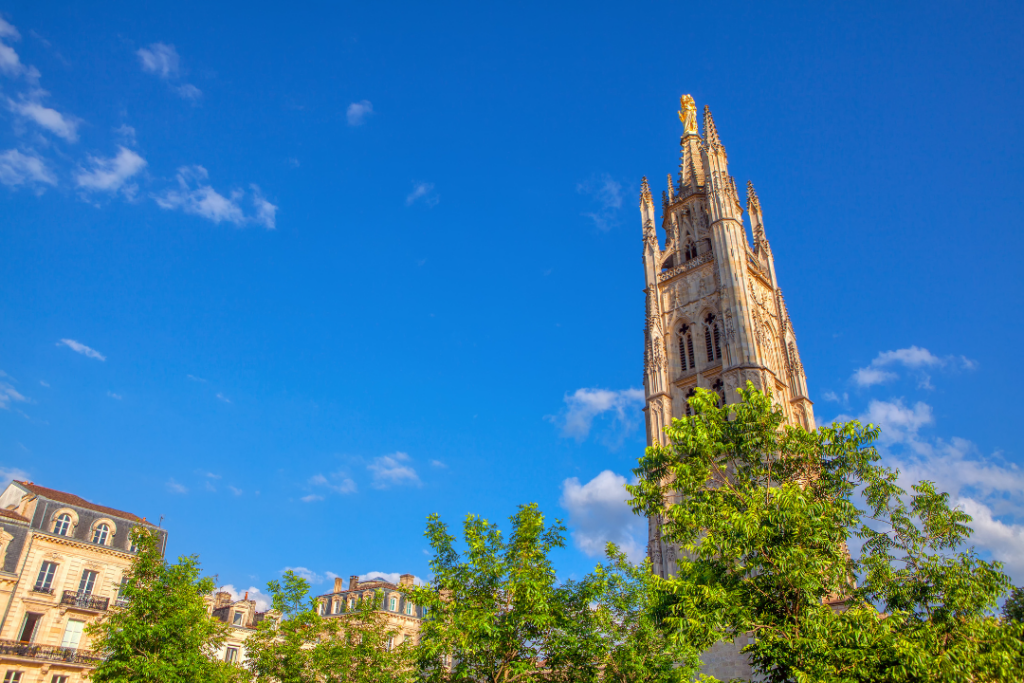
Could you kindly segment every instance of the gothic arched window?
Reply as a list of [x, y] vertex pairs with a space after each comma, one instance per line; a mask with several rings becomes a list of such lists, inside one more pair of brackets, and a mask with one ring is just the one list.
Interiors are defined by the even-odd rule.
[[726, 396], [724, 387], [724, 383], [722, 378], [718, 378], [712, 385], [712, 390], [717, 393], [720, 399], [719, 406], [724, 406], [726, 403]]
[[688, 261], [697, 257], [697, 249], [696, 244], [691, 241], [686, 244], [685, 249], [685, 260]]
[[685, 413], [687, 416], [691, 416], [694, 414], [693, 409], [690, 404], [689, 399], [695, 396], [695, 388], [691, 388], [687, 393], [685, 399]]
[[689, 369], [695, 369], [695, 362], [692, 335], [689, 325], [683, 324], [680, 329], [678, 342], [679, 349], [680, 365], [683, 372]]
[[714, 314], [709, 313], [705, 321], [705, 336], [707, 359], [709, 363], [721, 358], [720, 330], [718, 321]]

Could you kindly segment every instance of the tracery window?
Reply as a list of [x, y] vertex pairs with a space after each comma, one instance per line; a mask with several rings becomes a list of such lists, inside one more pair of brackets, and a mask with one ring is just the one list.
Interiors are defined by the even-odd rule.
[[692, 333], [689, 325], [683, 324], [679, 331], [679, 350], [680, 364], [682, 371], [695, 369], [695, 362], [693, 346]]
[[697, 257], [697, 248], [696, 244], [692, 242], [688, 242], [686, 245], [684, 254], [685, 256], [685, 260], [688, 261], [692, 259]]
[[720, 399], [719, 406], [724, 406], [726, 403], [726, 397], [723, 380], [719, 377], [712, 385], [712, 390], [716, 392]]
[[720, 327], [716, 317], [714, 314], [709, 313], [705, 320], [705, 336], [707, 360], [710, 362], [721, 359]]
[[64, 536], [68, 536], [70, 533], [72, 523], [72, 519], [70, 515], [65, 513], [57, 517], [54, 524], [54, 534]]
[[693, 409], [688, 400], [694, 396], [695, 396], [695, 388], [691, 388], [687, 393], [685, 397], [685, 414], [688, 416], [693, 416]]

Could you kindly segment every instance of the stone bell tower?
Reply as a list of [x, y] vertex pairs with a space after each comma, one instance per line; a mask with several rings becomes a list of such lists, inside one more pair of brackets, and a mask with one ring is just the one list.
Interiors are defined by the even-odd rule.
[[[647, 444], [668, 444], [663, 428], [689, 411], [687, 400], [697, 387], [714, 390], [726, 404], [738, 401], [737, 388], [750, 381], [761, 390], [770, 389], [791, 424], [814, 429], [813, 410], [792, 324], [778, 284], [772, 252], [767, 239], [760, 204], [751, 182], [747, 184], [747, 208], [754, 245], [749, 245], [736, 184], [728, 172], [726, 153], [708, 107], [704, 108], [702, 137], [698, 131], [696, 107], [692, 96], [683, 95], [679, 115], [683, 127], [679, 175], [668, 175], [668, 187], [662, 198], [661, 226], [665, 237], [664, 248], [660, 246], [654, 204], [646, 177], [642, 180], [640, 202], [642, 224], [646, 303], [644, 374]], [[665, 577], [675, 570], [676, 549], [662, 541], [657, 520], [650, 519], [648, 552], [655, 572]]]

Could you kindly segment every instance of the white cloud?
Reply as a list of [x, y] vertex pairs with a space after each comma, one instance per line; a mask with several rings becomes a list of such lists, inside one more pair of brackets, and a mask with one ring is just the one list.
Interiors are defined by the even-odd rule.
[[268, 229], [274, 229], [276, 225], [276, 214], [278, 207], [265, 199], [257, 185], [253, 184], [250, 186], [253, 193], [252, 199], [256, 212], [254, 219], [256, 223], [262, 225]]
[[380, 489], [384, 489], [394, 485], [401, 485], [405, 484], [419, 486], [421, 482], [414, 468], [409, 463], [411, 458], [405, 453], [396, 451], [396, 453], [375, 458], [366, 468], [373, 474], [373, 487]]
[[433, 207], [439, 203], [439, 195], [434, 192], [434, 183], [414, 182], [414, 187], [412, 191], [406, 198], [405, 202], [408, 207], [420, 200], [429, 207]]
[[332, 473], [328, 477], [318, 473], [309, 479], [308, 484], [312, 486], [324, 488], [332, 492], [345, 495], [357, 492], [357, 484], [345, 473], [340, 471]]
[[229, 196], [224, 196], [212, 188], [207, 182], [209, 174], [204, 167], [197, 165], [178, 168], [177, 174], [178, 188], [153, 196], [159, 207], [166, 209], [180, 209], [186, 213], [206, 218], [218, 224], [224, 221], [240, 226], [250, 222], [256, 222], [270, 229], [274, 228], [275, 216], [277, 207], [264, 199], [257, 186], [253, 186], [254, 192], [252, 198], [256, 211], [255, 216], [247, 216], [240, 205], [245, 193], [241, 190], [233, 190]]
[[443, 462], [438, 460], [431, 460], [430, 464], [434, 467], [446, 469], [449, 467]]
[[61, 339], [57, 344], [57, 346], [66, 346], [74, 351], [87, 357], [96, 359], [104, 362], [107, 358], [99, 352], [75, 340], [69, 339]]
[[991, 509], [984, 504], [969, 498], [962, 497], [956, 501], [962, 509], [972, 517], [972, 521], [969, 525], [973, 531], [971, 542], [989, 550], [993, 558], [1003, 563], [1005, 571], [1019, 584], [1024, 577], [1024, 525], [1002, 522], [994, 517]]
[[324, 582], [324, 576], [317, 573], [305, 567], [300, 566], [298, 567], [286, 567], [280, 571], [282, 574], [287, 571], [291, 571], [298, 576], [306, 580], [312, 584], [318, 584]]
[[0, 39], [9, 38], [16, 41], [20, 40], [21, 38], [20, 34], [15, 27], [7, 22], [0, 16]]
[[[147, 164], [146, 160], [135, 152], [123, 146], [119, 146], [118, 153], [113, 157], [107, 159], [89, 156], [90, 170], [81, 169], [75, 178], [78, 187], [88, 190], [111, 192], [116, 192], [124, 187], [127, 180], [141, 171]], [[129, 195], [134, 195], [134, 189], [125, 188]]]
[[215, 397], [223, 402], [228, 403], [232, 403], [232, 401], [221, 393], [219, 392], [215, 394]]
[[186, 487], [175, 481], [175, 479], [171, 477], [166, 484], [166, 486], [169, 492], [177, 494], [185, 494], [189, 491]]
[[16, 149], [12, 149], [0, 154], [0, 183], [12, 187], [17, 187], [23, 185], [37, 185], [43, 183], [56, 186], [57, 181], [56, 177], [50, 170], [42, 159], [34, 155], [26, 155]]
[[[372, 571], [359, 576], [359, 581], [372, 581], [376, 580], [383, 581], [398, 585], [402, 574], [398, 572], [389, 573], [376, 571]], [[426, 583], [419, 577], [414, 575], [413, 581], [414, 585], [421, 586]]]
[[40, 380], [39, 383], [42, 386], [48, 388], [50, 387], [50, 384], [47, 382], [43, 380]]
[[633, 514], [626, 502], [630, 497], [624, 487], [627, 482], [624, 477], [606, 469], [584, 485], [575, 477], [567, 479], [562, 484], [563, 493], [560, 502], [561, 506], [570, 513], [569, 525], [572, 530], [572, 536], [577, 547], [590, 557], [604, 557], [606, 543], [612, 542], [619, 546], [633, 562], [640, 562], [646, 553], [644, 545], [636, 539], [643, 536], [644, 520]]
[[209, 380], [195, 376], [191, 374], [187, 374], [186, 377], [191, 380], [198, 382], [205, 383]]
[[119, 394], [109, 391], [107, 391], [106, 394], [107, 396], [116, 400], [123, 400], [123, 396]]
[[[0, 380], [0, 409], [9, 409], [11, 402], [29, 402], [29, 400], [19, 392], [8, 382]], [[5, 377], [9, 377], [2, 371], [0, 371], [0, 378]]]
[[252, 600], [256, 603], [256, 610], [261, 613], [269, 610], [271, 603], [270, 597], [262, 593], [258, 588], [251, 586], [246, 590], [238, 590], [230, 583], [219, 588], [218, 591], [230, 593], [233, 603], [246, 598], [246, 593], [248, 594], [247, 599]]
[[866, 413], [860, 416], [861, 421], [878, 425], [881, 429], [880, 441], [885, 442], [899, 442], [912, 443], [916, 442], [919, 429], [924, 426], [933, 423], [933, 415], [931, 407], [927, 404], [919, 401], [911, 408], [904, 405], [901, 398], [892, 401], [871, 400]]
[[615, 222], [616, 213], [622, 204], [622, 185], [606, 173], [584, 182], [578, 183], [576, 188], [578, 193], [589, 195], [600, 207], [595, 211], [582, 214], [594, 221], [596, 227], [603, 232], [609, 230]]
[[[865, 388], [893, 380], [899, 377], [897, 373], [881, 369], [896, 365], [900, 365], [907, 368], [920, 371], [926, 368], [938, 368], [955, 366], [959, 360], [963, 369], [972, 369], [976, 368], [976, 363], [962, 356], [958, 359], [951, 356], [943, 358], [934, 355], [929, 350], [912, 345], [911, 347], [890, 351], [880, 352], [869, 366], [857, 369], [851, 379], [855, 385]], [[927, 374], [922, 374], [919, 383], [920, 388], [931, 388], [930, 379]]]
[[324, 496], [313, 494], [309, 494], [300, 498], [301, 501], [307, 503], [315, 502], [324, 500]]
[[883, 383], [898, 378], [897, 374], [869, 366], [856, 370], [852, 378], [853, 381], [856, 385], [864, 388]]
[[15, 27], [0, 18], [0, 72], [12, 77], [25, 76], [30, 80], [38, 79], [40, 74], [34, 67], [22, 64], [19, 56], [14, 49], [2, 41], [7, 39], [15, 43], [21, 39], [20, 34]]
[[228, 488], [232, 494], [236, 496], [240, 496], [244, 493], [243, 492], [242, 490], [232, 485], [229, 485]]
[[638, 419], [638, 411], [644, 400], [644, 392], [638, 389], [612, 390], [589, 388], [580, 388], [570, 395], [565, 395], [566, 411], [560, 418], [549, 418], [561, 422], [563, 435], [582, 441], [588, 437], [595, 418], [609, 412], [623, 431], [629, 431]]
[[8, 97], [8, 107], [15, 113], [34, 122], [41, 127], [70, 142], [76, 142], [78, 138], [77, 130], [78, 121], [72, 117], [66, 116], [55, 110], [44, 106], [34, 99], [24, 100], [17, 102]]
[[174, 88], [175, 92], [184, 99], [195, 102], [202, 98], [202, 91], [197, 87], [191, 84], [186, 83], [186, 84], [181, 85]]
[[180, 66], [180, 58], [174, 46], [169, 44], [157, 42], [152, 44], [146, 48], [139, 49], [136, 53], [139, 58], [144, 71], [155, 74], [164, 79], [177, 77]]
[[25, 481], [29, 480], [29, 474], [20, 468], [12, 467], [13, 468], [0, 467], [0, 488], [5, 488], [14, 480]]
[[123, 124], [113, 129], [114, 133], [127, 144], [134, 146], [136, 143], [136, 131], [133, 127], [126, 124]]
[[358, 126], [363, 124], [368, 116], [373, 115], [373, 107], [371, 102], [367, 100], [362, 101], [350, 104], [346, 110], [347, 121], [350, 126]]

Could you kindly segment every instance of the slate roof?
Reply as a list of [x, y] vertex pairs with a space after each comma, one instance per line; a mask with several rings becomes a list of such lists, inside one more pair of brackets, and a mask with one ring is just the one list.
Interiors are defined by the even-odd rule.
[[131, 513], [107, 507], [94, 504], [76, 495], [44, 487], [28, 482], [15, 480], [15, 483], [36, 494], [57, 502], [80, 507], [88, 509], [108, 515], [142, 523], [143, 519]]
[[19, 521], [29, 522], [28, 518], [25, 517], [11, 510], [0, 509], [0, 517], [5, 517]]

